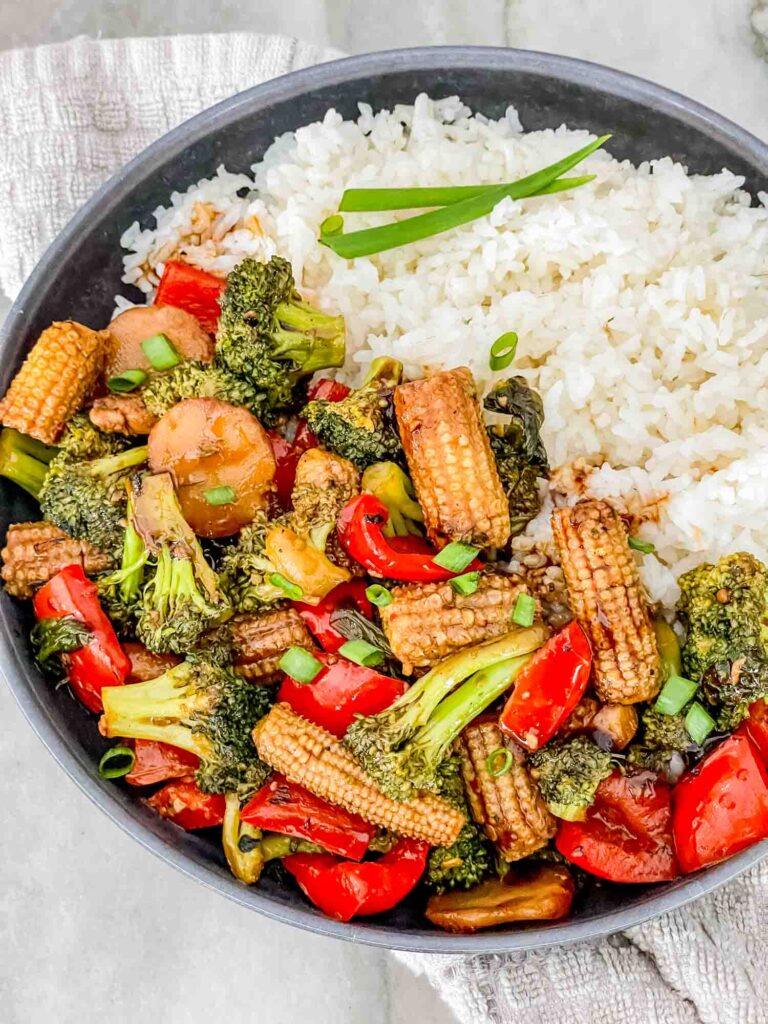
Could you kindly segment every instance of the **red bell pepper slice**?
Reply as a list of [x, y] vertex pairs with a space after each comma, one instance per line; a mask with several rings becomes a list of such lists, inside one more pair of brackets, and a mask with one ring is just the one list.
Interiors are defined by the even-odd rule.
[[300, 602], [292, 602], [293, 607], [297, 610], [314, 636], [326, 652], [335, 653], [346, 642], [346, 638], [331, 625], [331, 616], [340, 609], [349, 608], [355, 609], [369, 620], [373, 618], [372, 604], [366, 596], [366, 581], [358, 579], [354, 579], [339, 584], [318, 604], [313, 606]]
[[91, 712], [100, 713], [103, 709], [100, 691], [104, 687], [124, 684], [131, 669], [130, 660], [121, 647], [111, 623], [101, 606], [96, 586], [87, 578], [81, 565], [74, 564], [65, 567], [49, 580], [35, 595], [33, 605], [36, 617], [40, 620], [70, 616], [81, 622], [91, 630], [92, 638], [84, 647], [65, 655], [69, 684], [77, 697]]
[[768, 765], [768, 705], [762, 699], [750, 705], [749, 714], [737, 731], [739, 734], [746, 733], [758, 751], [764, 765]]
[[137, 739], [131, 742], [135, 759], [131, 771], [124, 777], [127, 783], [136, 786], [146, 786], [173, 779], [187, 777], [194, 773], [199, 765], [199, 758], [192, 753], [159, 741]]
[[405, 681], [378, 673], [374, 670], [324, 652], [313, 652], [315, 657], [325, 666], [310, 683], [301, 683], [286, 674], [278, 692], [278, 701], [288, 703], [295, 712], [339, 737], [343, 736], [357, 715], [369, 716], [384, 710], [406, 691], [408, 687]]
[[252, 797], [241, 811], [240, 820], [246, 824], [292, 837], [308, 840], [335, 854], [354, 860], [361, 860], [377, 830], [358, 816], [328, 803], [299, 785], [291, 782], [279, 775], [273, 775], [267, 783]]
[[592, 655], [586, 635], [580, 625], [574, 620], [545, 644], [521, 670], [499, 719], [499, 725], [502, 731], [512, 736], [529, 751], [535, 751], [549, 741], [560, 729], [580, 701], [586, 689], [591, 671]]
[[678, 859], [684, 872], [690, 872], [718, 862], [768, 836], [768, 777], [757, 750], [746, 734], [737, 732], [718, 745], [676, 785], [673, 791], [673, 827]]
[[625, 777], [618, 770], [600, 783], [593, 803], [588, 810], [584, 822], [562, 821], [555, 842], [557, 850], [573, 863], [590, 873], [613, 882], [628, 883], [646, 883], [672, 880], [679, 875], [672, 834], [672, 817], [669, 787], [651, 773], [643, 772]]
[[154, 302], [158, 305], [167, 305], [179, 308], [195, 316], [205, 330], [212, 334], [216, 333], [220, 312], [219, 299], [226, 286], [226, 280], [206, 272], [181, 261], [168, 261], [165, 265], [164, 272], [159, 284]]
[[[348, 554], [368, 571], [379, 576], [396, 580], [415, 582], [437, 582], [451, 579], [457, 574], [436, 564], [433, 559], [437, 553], [434, 549], [428, 548], [420, 538], [415, 538], [425, 550], [414, 549], [414, 545], [408, 545], [407, 550], [402, 550], [400, 545], [395, 545], [382, 533], [389, 516], [388, 508], [380, 500], [370, 493], [363, 493], [349, 501], [338, 516], [337, 531], [339, 540]], [[481, 564], [476, 559], [465, 571], [480, 568]]]
[[146, 804], [158, 813], [186, 830], [193, 830], [221, 825], [224, 819], [225, 799], [224, 795], [203, 793], [192, 779], [168, 783], [147, 799]]
[[373, 915], [389, 910], [407, 896], [419, 881], [425, 869], [429, 848], [426, 842], [402, 838], [390, 851], [377, 860], [360, 863], [341, 861], [329, 854], [295, 854], [283, 859], [284, 866], [293, 876], [309, 900], [330, 917], [346, 922], [358, 915]]

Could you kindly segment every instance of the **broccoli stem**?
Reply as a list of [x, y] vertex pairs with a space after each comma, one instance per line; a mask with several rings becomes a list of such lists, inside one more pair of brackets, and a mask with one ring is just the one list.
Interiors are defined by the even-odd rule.
[[294, 853], [303, 853], [324, 852], [321, 847], [307, 840], [297, 839], [285, 835], [274, 833], [270, 833], [263, 836], [260, 843], [261, 856], [264, 862], [276, 859], [280, 859]]
[[403, 373], [403, 365], [400, 361], [390, 357], [378, 357], [372, 361], [362, 386], [394, 387], [400, 383]]
[[129, 449], [114, 455], [101, 458], [93, 461], [88, 464], [90, 472], [94, 475], [108, 477], [122, 472], [127, 469], [140, 465], [146, 462], [148, 458], [148, 446], [144, 445]]
[[0, 434], [0, 474], [18, 485], [34, 498], [38, 499], [48, 471], [48, 466], [57, 450], [19, 432], [12, 428], [3, 428]]
[[343, 318], [328, 315], [303, 302], [279, 303], [274, 313], [280, 326], [271, 334], [272, 342], [271, 354], [273, 358], [295, 361], [304, 375], [321, 369], [343, 366], [345, 355], [344, 324]]

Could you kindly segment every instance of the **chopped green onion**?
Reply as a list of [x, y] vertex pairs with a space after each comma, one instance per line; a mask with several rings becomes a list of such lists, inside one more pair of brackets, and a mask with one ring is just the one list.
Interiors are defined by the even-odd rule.
[[[345, 190], [339, 205], [339, 212], [374, 212], [447, 206], [467, 199], [485, 195], [498, 185], [468, 185], [466, 186], [386, 188], [354, 188]], [[578, 177], [560, 177], [531, 195], [539, 196], [558, 193], [579, 187], [594, 180], [595, 174]], [[506, 186], [511, 189], [518, 183], [509, 181]]]
[[456, 593], [464, 596], [468, 596], [476, 592], [478, 588], [479, 575], [479, 571], [473, 571], [460, 576], [450, 579], [450, 585]]
[[654, 705], [654, 709], [660, 714], [669, 715], [677, 714], [694, 695], [698, 688], [698, 684], [691, 680], [673, 673], [666, 681]]
[[131, 392], [141, 385], [147, 378], [146, 372], [140, 369], [128, 369], [117, 375], [110, 377], [106, 382], [108, 390], [118, 394]]
[[498, 747], [486, 757], [485, 765], [487, 772], [493, 777], [497, 778], [502, 776], [508, 772], [512, 766], [514, 758], [510, 750], [503, 747]]
[[386, 587], [376, 584], [366, 587], [365, 592], [366, 596], [371, 603], [380, 608], [386, 607], [392, 603], [393, 598], [390, 592]]
[[141, 342], [141, 347], [154, 370], [160, 371], [170, 369], [178, 364], [181, 360], [177, 351], [165, 334], [158, 334]]
[[116, 745], [106, 751], [99, 762], [98, 773], [103, 779], [111, 779], [123, 777], [131, 771], [135, 762], [135, 753], [131, 748], [124, 745]]
[[504, 183], [489, 190], [435, 210], [382, 226], [321, 238], [321, 242], [343, 258], [349, 259], [378, 253], [442, 233], [490, 214], [499, 202], [506, 197], [517, 199], [529, 197], [539, 192], [599, 148], [611, 136], [605, 135], [567, 157], [512, 184]]
[[342, 216], [337, 213], [326, 218], [320, 225], [320, 233], [322, 238], [330, 237], [338, 234], [342, 232], [344, 225], [344, 220]]
[[509, 366], [513, 360], [516, 352], [518, 341], [518, 336], [516, 332], [512, 331], [500, 336], [491, 346], [489, 362], [491, 371], [497, 371], [502, 370]]
[[357, 639], [348, 641], [339, 648], [338, 653], [342, 656], [353, 662], [362, 666], [371, 667], [377, 666], [383, 662], [385, 656], [383, 651], [364, 640]]
[[237, 498], [237, 493], [232, 487], [223, 485], [211, 488], [204, 491], [204, 498], [209, 505], [216, 506], [232, 504]]
[[270, 575], [269, 580], [272, 585], [283, 590], [288, 598], [292, 600], [299, 600], [304, 596], [304, 592], [302, 588], [288, 579], [279, 572], [275, 572]]
[[646, 541], [634, 536], [630, 536], [628, 539], [628, 543], [630, 548], [639, 552], [646, 554], [654, 553], [656, 549], [654, 544], [652, 542]]
[[536, 602], [534, 598], [528, 594], [524, 593], [520, 593], [517, 598], [513, 609], [511, 618], [514, 623], [522, 627], [529, 627], [534, 623], [536, 612]]
[[323, 664], [304, 648], [297, 646], [290, 646], [280, 658], [279, 665], [280, 669], [287, 675], [298, 682], [307, 684], [313, 681], [323, 668]]
[[716, 724], [714, 720], [699, 702], [694, 702], [691, 706], [686, 715], [684, 722], [687, 731], [695, 743], [701, 745], [715, 728]]
[[478, 549], [469, 545], [459, 542], [452, 542], [447, 545], [434, 557], [433, 562], [440, 567], [457, 574], [463, 572], [471, 563], [478, 553]]

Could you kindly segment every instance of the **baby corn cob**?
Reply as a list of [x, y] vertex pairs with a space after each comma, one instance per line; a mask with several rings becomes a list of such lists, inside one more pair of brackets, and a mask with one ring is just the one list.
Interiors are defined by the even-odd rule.
[[0, 422], [49, 444], [57, 440], [66, 422], [78, 410], [93, 387], [102, 368], [105, 348], [104, 334], [72, 321], [54, 323], [41, 334], [0, 403]]
[[272, 610], [264, 614], [246, 614], [235, 617], [231, 622], [232, 636], [236, 654], [234, 664], [236, 671], [250, 681], [266, 684], [275, 682], [280, 676], [279, 660], [289, 647], [298, 646], [312, 651], [317, 648], [300, 614], [293, 608]]
[[[544, 803], [537, 785], [524, 765], [505, 744], [504, 738], [494, 719], [478, 719], [464, 730], [458, 743], [465, 788], [473, 819], [483, 827], [488, 837], [497, 847], [502, 857], [508, 861], [516, 861], [528, 856], [547, 844], [556, 832], [556, 822]], [[491, 774], [495, 765], [494, 758], [498, 756], [500, 763], [498, 770], [503, 766], [506, 752], [513, 757], [508, 770], [498, 775]]]
[[482, 421], [472, 376], [468, 368], [462, 367], [398, 386], [394, 393], [394, 403], [403, 446], [418, 499], [423, 511], [428, 535], [435, 541], [461, 541], [480, 547], [501, 547], [508, 541], [510, 530], [509, 506]]
[[569, 508], [556, 509], [552, 518], [553, 531], [561, 559], [573, 612], [590, 637], [595, 664], [595, 687], [599, 698], [606, 703], [630, 704], [652, 699], [658, 692], [661, 678], [660, 661], [654, 632], [623, 522], [616, 511], [606, 501], [588, 500]]
[[7, 593], [19, 598], [31, 598], [38, 587], [45, 583], [61, 569], [74, 563], [80, 564], [88, 576], [107, 570], [112, 567], [113, 561], [110, 556], [100, 551], [87, 542], [73, 539], [55, 526], [46, 522], [12, 524], [8, 529], [5, 546], [0, 554], [3, 563], [1, 573]]
[[275, 770], [319, 796], [399, 835], [424, 840], [435, 846], [450, 846], [457, 838], [467, 819], [459, 809], [436, 795], [426, 794], [401, 802], [385, 796], [357, 763], [351, 753], [332, 734], [295, 714], [287, 703], [278, 703], [253, 729], [253, 739], [260, 757]]
[[395, 657], [403, 663], [403, 671], [409, 675], [416, 668], [429, 667], [461, 648], [495, 638], [510, 631], [512, 613], [519, 593], [528, 591], [526, 586], [513, 577], [490, 573], [479, 577], [477, 590], [468, 596], [457, 593], [449, 583], [408, 584], [391, 589], [392, 602], [380, 610], [383, 627]]

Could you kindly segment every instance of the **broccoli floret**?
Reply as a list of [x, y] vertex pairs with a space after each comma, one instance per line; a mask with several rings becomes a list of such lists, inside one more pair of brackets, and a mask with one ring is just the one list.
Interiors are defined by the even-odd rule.
[[39, 499], [51, 462], [57, 454], [57, 449], [19, 432], [12, 428], [5, 427], [0, 432], [0, 475], [21, 487], [35, 499]]
[[690, 765], [696, 754], [702, 753], [700, 749], [692, 740], [685, 727], [685, 713], [680, 713], [669, 715], [660, 714], [650, 706], [642, 712], [637, 741], [630, 746], [627, 752], [627, 761], [634, 766], [647, 769], [665, 777], [669, 781], [676, 781], [686, 766]]
[[88, 541], [101, 550], [118, 558], [123, 546], [126, 497], [125, 482], [130, 473], [147, 461], [147, 446], [141, 446], [91, 461], [69, 461], [65, 453], [52, 461], [40, 495], [41, 510], [45, 519], [75, 538]]
[[123, 636], [129, 635], [135, 626], [149, 554], [147, 547], [133, 525], [133, 503], [130, 496], [126, 506], [126, 527], [124, 533], [121, 563], [117, 570], [101, 577], [97, 582], [100, 600], [106, 612], [119, 634]]
[[493, 871], [494, 859], [491, 847], [482, 830], [469, 817], [458, 759], [450, 756], [442, 765], [440, 771], [440, 795], [460, 808], [466, 815], [468, 819], [455, 842], [450, 847], [436, 847], [430, 851], [424, 883], [429, 889], [439, 893], [454, 889], [468, 889], [480, 882]]
[[488, 438], [509, 503], [512, 536], [520, 533], [531, 519], [535, 518], [541, 507], [538, 479], [549, 475], [548, 457], [541, 439], [541, 429], [544, 419], [543, 404], [540, 396], [527, 385], [524, 378], [517, 376], [498, 383], [484, 399], [485, 410], [510, 417], [510, 421], [503, 425], [494, 424], [487, 427]]
[[184, 654], [194, 649], [203, 633], [227, 620], [232, 614], [231, 605], [221, 590], [217, 574], [206, 561], [198, 540], [184, 519], [170, 476], [165, 473], [145, 476], [135, 484], [133, 493], [134, 509], [133, 524], [155, 561], [154, 572], [143, 588], [139, 603], [136, 634], [151, 651]]
[[265, 394], [265, 409], [292, 408], [296, 401], [295, 389], [300, 380], [319, 370], [343, 365], [345, 355], [344, 318], [323, 313], [302, 300], [296, 289], [290, 265], [285, 259], [275, 256], [267, 264], [247, 257], [228, 275], [226, 288], [221, 300], [221, 313], [217, 334], [216, 363]]
[[391, 460], [403, 461], [404, 454], [397, 430], [392, 397], [394, 388], [402, 378], [402, 364], [388, 357], [373, 360], [370, 370], [361, 387], [339, 402], [318, 399], [309, 403], [302, 412], [310, 428], [328, 449], [348, 459], [361, 470], [376, 462]]
[[718, 708], [718, 726], [723, 729], [733, 729], [746, 714], [751, 703], [768, 695], [768, 569], [758, 560], [748, 553], [738, 553], [723, 558], [715, 565], [703, 564], [683, 575], [679, 580], [681, 591], [678, 613], [687, 633], [682, 652], [682, 668], [686, 676], [701, 683], [700, 695], [710, 704]]
[[356, 758], [386, 794], [396, 799], [406, 800], [419, 790], [439, 791], [441, 784], [440, 770], [454, 740], [465, 726], [504, 692], [543, 639], [543, 630], [535, 627], [510, 633], [493, 644], [465, 649], [443, 661], [411, 686], [407, 692], [384, 711], [372, 716], [361, 716], [351, 725], [345, 736], [345, 742]]
[[304, 453], [298, 463], [292, 497], [293, 510], [285, 523], [297, 533], [308, 537], [315, 546], [323, 550], [340, 512], [346, 504], [359, 490], [359, 474], [353, 465], [336, 455], [318, 448], [314, 448]]
[[593, 800], [599, 783], [613, 771], [613, 764], [611, 755], [585, 736], [578, 736], [564, 743], [550, 743], [529, 756], [529, 763], [538, 782], [541, 793], [552, 814], [567, 820], [583, 820], [587, 809]]
[[241, 530], [236, 542], [228, 546], [223, 552], [218, 564], [221, 586], [237, 612], [257, 612], [273, 605], [285, 598], [285, 591], [270, 582], [270, 576], [277, 570], [265, 554], [265, 542], [269, 524], [265, 514], [258, 511], [252, 523]]
[[103, 432], [93, 425], [86, 414], [78, 413], [69, 420], [58, 443], [59, 457], [56, 462], [89, 461], [117, 454], [128, 447], [129, 439], [123, 435]]
[[39, 620], [32, 629], [30, 637], [36, 663], [43, 674], [52, 678], [62, 677], [63, 671], [61, 656], [81, 648], [91, 641], [92, 633], [88, 626], [72, 616], [64, 616], [56, 618], [47, 618]]
[[235, 376], [222, 367], [195, 361], [185, 361], [167, 372], [153, 375], [141, 391], [142, 400], [149, 411], [159, 418], [179, 401], [191, 398], [214, 398], [249, 409], [257, 417], [263, 415], [266, 401], [264, 392], [254, 387], [244, 379]]
[[415, 493], [410, 479], [400, 466], [393, 462], [377, 462], [367, 468], [362, 477], [362, 490], [373, 494], [386, 505], [389, 512], [389, 518], [384, 527], [384, 533], [388, 536], [422, 535], [423, 512], [415, 497]]
[[129, 686], [109, 687], [102, 691], [104, 714], [101, 720], [101, 730], [106, 736], [161, 741], [198, 755], [201, 761], [195, 775], [199, 787], [205, 792], [221, 794], [236, 793], [243, 799], [260, 787], [269, 775], [269, 769], [259, 758], [251, 737], [252, 728], [268, 712], [271, 702], [270, 690], [265, 687], [254, 686], [233, 672], [202, 659], [183, 662], [154, 679]]

